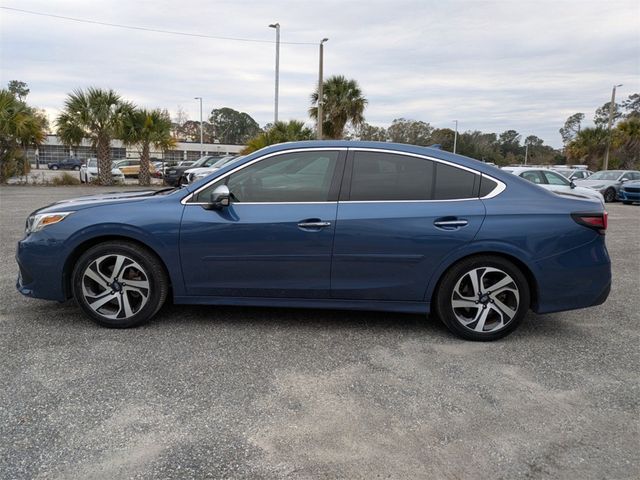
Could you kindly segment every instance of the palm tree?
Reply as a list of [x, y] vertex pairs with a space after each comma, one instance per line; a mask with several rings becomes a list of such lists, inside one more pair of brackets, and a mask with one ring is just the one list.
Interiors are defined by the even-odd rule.
[[90, 139], [97, 153], [98, 163], [98, 179], [101, 184], [108, 185], [112, 184], [111, 147], [111, 140], [118, 137], [121, 130], [124, 113], [133, 108], [131, 104], [124, 102], [118, 94], [112, 90], [107, 90], [91, 87], [85, 90], [79, 89], [68, 95], [64, 109], [57, 119], [57, 134], [66, 145], [79, 145], [84, 138]]
[[636, 116], [629, 116], [618, 124], [613, 132], [613, 138], [612, 145], [616, 150], [616, 154], [621, 160], [619, 167], [626, 169], [637, 169], [640, 165], [640, 117]]
[[22, 162], [22, 174], [27, 173], [29, 165], [24, 151], [27, 146], [36, 146], [44, 141], [46, 135], [47, 121], [43, 115], [20, 100], [10, 91], [3, 88], [0, 92], [0, 183], [4, 183], [10, 177], [19, 172], [17, 166]]
[[247, 154], [273, 144], [295, 141], [309, 140], [313, 139], [313, 131], [309, 128], [305, 126], [304, 122], [294, 120], [287, 122], [278, 121], [270, 129], [256, 136], [249, 141], [246, 148], [242, 152], [242, 154]]
[[580, 131], [571, 142], [567, 144], [566, 149], [567, 158], [570, 160], [575, 160], [581, 163], [586, 163], [592, 169], [598, 170], [601, 165], [601, 161], [605, 154], [608, 138], [607, 129], [602, 127], [596, 127], [594, 128], [585, 128]]
[[[364, 122], [363, 112], [368, 102], [364, 97], [358, 83], [354, 80], [349, 80], [342, 76], [332, 76], [323, 82], [323, 128], [324, 136], [333, 139], [343, 138], [345, 126], [349, 123], [355, 128]], [[309, 114], [317, 123], [318, 119], [317, 105], [318, 101], [318, 89], [311, 96], [312, 106], [309, 110]]]
[[176, 141], [171, 133], [172, 125], [170, 117], [164, 112], [159, 109], [152, 110], [140, 109], [133, 109], [126, 112], [122, 124], [121, 137], [125, 144], [130, 145], [137, 145], [140, 149], [140, 158], [139, 185], [150, 185], [150, 147], [152, 146], [157, 149], [167, 150], [175, 147]]

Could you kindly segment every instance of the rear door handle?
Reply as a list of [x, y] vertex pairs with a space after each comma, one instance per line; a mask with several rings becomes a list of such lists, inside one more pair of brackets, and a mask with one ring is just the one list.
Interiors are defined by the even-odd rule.
[[468, 225], [468, 221], [460, 219], [453, 219], [449, 220], [438, 220], [434, 221], [434, 226], [445, 229], [455, 229], [463, 227]]

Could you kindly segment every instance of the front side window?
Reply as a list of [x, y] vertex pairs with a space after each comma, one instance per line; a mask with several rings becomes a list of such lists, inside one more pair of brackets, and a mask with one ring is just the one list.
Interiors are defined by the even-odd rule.
[[541, 173], [543, 173], [546, 179], [548, 184], [555, 185], [563, 185], [565, 186], [571, 184], [565, 178], [558, 174], [554, 172], [549, 171], [545, 171]]
[[307, 151], [278, 155], [261, 160], [238, 171], [218, 181], [199, 192], [192, 201], [196, 203], [208, 203], [212, 191], [220, 185], [227, 185], [235, 203], [321, 202], [328, 201], [330, 189], [339, 154], [337, 151]]
[[540, 184], [544, 183], [541, 177], [537, 171], [529, 171], [522, 173], [520, 176], [525, 179], [533, 183]]

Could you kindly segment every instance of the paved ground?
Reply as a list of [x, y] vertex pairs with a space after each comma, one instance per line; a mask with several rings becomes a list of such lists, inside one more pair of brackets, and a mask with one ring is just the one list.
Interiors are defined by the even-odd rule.
[[0, 477], [8, 479], [225, 478], [492, 478], [622, 479], [640, 477], [639, 354], [640, 206], [610, 205], [610, 228], [607, 239], [613, 261], [614, 287], [607, 304], [592, 309], [543, 316], [529, 315], [521, 329], [503, 341], [487, 344], [470, 343], [453, 338], [437, 320], [398, 314], [268, 309], [167, 306], [151, 325], [128, 331], [103, 330], [86, 319], [72, 302], [64, 305], [23, 298], [15, 291], [14, 243], [21, 237], [26, 215], [39, 205], [96, 189], [85, 187], [1, 187], [0, 324]]

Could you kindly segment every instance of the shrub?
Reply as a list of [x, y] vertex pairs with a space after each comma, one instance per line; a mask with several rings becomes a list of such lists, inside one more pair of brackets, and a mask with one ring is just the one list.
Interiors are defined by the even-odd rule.
[[69, 185], [80, 185], [80, 181], [78, 177], [66, 172], [65, 172], [60, 176], [54, 177], [51, 183], [56, 186]]

